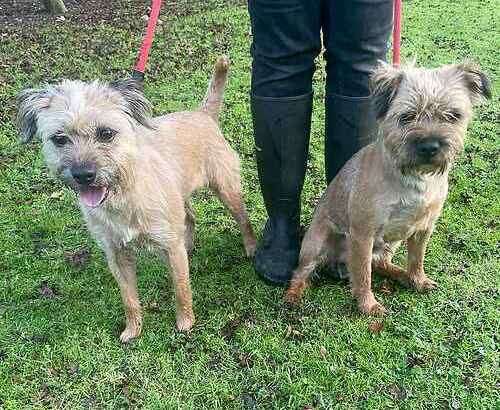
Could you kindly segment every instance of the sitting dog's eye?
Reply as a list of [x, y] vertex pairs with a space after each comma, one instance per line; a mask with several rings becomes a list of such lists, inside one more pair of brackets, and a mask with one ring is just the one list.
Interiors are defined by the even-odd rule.
[[446, 112], [444, 116], [445, 121], [449, 122], [450, 123], [455, 123], [459, 122], [462, 118], [462, 114], [460, 111], [456, 110], [451, 110], [453, 111]]
[[408, 112], [400, 115], [399, 119], [399, 123], [402, 125], [408, 125], [412, 123], [416, 120], [416, 113], [412, 112]]
[[68, 137], [63, 134], [61, 134], [57, 133], [59, 134], [54, 134], [51, 138], [52, 141], [55, 146], [60, 147], [64, 146], [68, 141]]
[[105, 127], [99, 127], [97, 130], [96, 135], [99, 141], [104, 142], [108, 142], [112, 140], [116, 133], [116, 131], [112, 129]]

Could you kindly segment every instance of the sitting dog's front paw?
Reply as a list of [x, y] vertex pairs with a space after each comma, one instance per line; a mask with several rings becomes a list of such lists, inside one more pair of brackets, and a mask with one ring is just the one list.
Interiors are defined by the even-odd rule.
[[285, 303], [292, 305], [297, 305], [301, 301], [304, 291], [307, 286], [306, 281], [296, 280], [292, 279], [291, 283], [288, 289], [285, 294]]
[[285, 294], [284, 298], [286, 303], [290, 305], [297, 305], [300, 301], [302, 297], [302, 292], [296, 292], [295, 289], [289, 289]]
[[433, 290], [437, 287], [437, 283], [426, 276], [422, 276], [420, 277], [412, 278], [411, 282], [413, 287], [418, 291], [423, 292], [425, 292]]
[[380, 316], [384, 315], [387, 311], [385, 307], [380, 303], [372, 296], [363, 299], [358, 302], [358, 306], [360, 311], [365, 314], [375, 316]]
[[140, 327], [131, 326], [127, 326], [121, 334], [120, 337], [120, 341], [123, 343], [127, 343], [138, 337], [140, 335], [141, 331]]

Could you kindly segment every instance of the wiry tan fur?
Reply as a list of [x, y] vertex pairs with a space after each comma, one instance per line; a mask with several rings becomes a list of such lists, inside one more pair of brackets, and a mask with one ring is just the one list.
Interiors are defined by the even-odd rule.
[[[329, 186], [318, 205], [311, 224], [302, 243], [299, 264], [293, 275], [285, 300], [291, 303], [298, 303], [308, 283], [309, 276], [320, 262], [326, 261], [331, 264], [347, 263], [353, 294], [361, 311], [370, 314], [384, 313], [385, 309], [376, 299], [371, 289], [372, 270], [423, 291], [433, 289], [437, 284], [425, 275], [423, 266], [425, 249], [448, 192], [448, 174], [453, 162], [462, 149], [467, 126], [472, 117], [472, 106], [483, 98], [490, 96], [489, 84], [485, 75], [472, 64], [453, 65], [432, 69], [410, 67], [396, 68], [382, 63], [372, 75], [373, 96], [379, 124], [379, 138], [356, 154], [343, 168]], [[423, 161], [417, 152], [417, 146], [428, 139], [439, 141], [440, 149], [432, 159]], [[404, 240], [408, 243], [408, 265], [405, 270], [391, 263], [393, 253]]]
[[[104, 202], [96, 208], [89, 208], [80, 199], [80, 207], [89, 229], [105, 252], [109, 267], [119, 286], [126, 313], [126, 327], [120, 338], [124, 343], [140, 334], [142, 322], [141, 308], [138, 296], [136, 280], [135, 246], [144, 245], [157, 251], [169, 259], [176, 296], [178, 330], [190, 330], [194, 321], [188, 263], [188, 253], [193, 245], [194, 216], [189, 203], [191, 194], [200, 187], [209, 186], [225, 204], [240, 226], [247, 255], [252, 256], [255, 248], [255, 239], [241, 195], [239, 158], [223, 137], [217, 122], [227, 75], [228, 59], [219, 58], [206, 97], [199, 110], [191, 112], [180, 112], [151, 118], [149, 104], [135, 83], [129, 81], [113, 83], [68, 81], [38, 90], [29, 90], [22, 93], [19, 99], [19, 121], [24, 141], [38, 134], [42, 138], [45, 159], [52, 172], [73, 188], [78, 188], [69, 170], [73, 164], [93, 162], [97, 169], [96, 184], [108, 187], [108, 195]], [[117, 131], [112, 141], [104, 143], [96, 139], [96, 131], [98, 126], [107, 126]], [[57, 133], [63, 133], [72, 141], [63, 147], [56, 147], [50, 138]]]

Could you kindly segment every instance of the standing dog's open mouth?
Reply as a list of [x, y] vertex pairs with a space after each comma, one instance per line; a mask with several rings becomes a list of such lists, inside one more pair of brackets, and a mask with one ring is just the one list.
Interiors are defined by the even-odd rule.
[[95, 208], [99, 206], [104, 202], [107, 197], [108, 193], [108, 188], [104, 186], [89, 186], [87, 187], [80, 187], [78, 191], [80, 199], [84, 205], [91, 208]]

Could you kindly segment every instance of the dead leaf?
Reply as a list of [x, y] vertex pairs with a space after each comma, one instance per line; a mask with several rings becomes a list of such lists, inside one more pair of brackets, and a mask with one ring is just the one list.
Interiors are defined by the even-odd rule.
[[58, 371], [55, 369], [51, 367], [50, 366], [47, 370], [47, 372], [50, 376], [54, 376], [53, 377], [58, 375]]
[[145, 310], [146, 310], [153, 313], [160, 313], [161, 311], [159, 304], [155, 301], [152, 301], [145, 304]]
[[320, 356], [324, 359], [326, 358], [328, 353], [325, 347], [323, 346], [321, 346], [320, 349]]
[[379, 291], [384, 294], [389, 295], [393, 293], [394, 291], [393, 287], [392, 286], [388, 281], [385, 280], [381, 283]]
[[50, 197], [52, 199], [60, 199], [62, 198], [64, 194], [64, 190], [59, 190], [61, 191], [56, 191], [51, 194]]
[[241, 369], [242, 368], [248, 368], [252, 367], [253, 363], [253, 361], [250, 354], [248, 353], [241, 352], [237, 354], [237, 361]]
[[47, 283], [48, 282], [43, 281], [40, 286], [39, 292], [41, 296], [46, 297], [44, 298], [52, 299], [56, 297], [57, 295], [57, 291], [49, 286]]
[[425, 364], [425, 360], [419, 355], [415, 353], [410, 353], [407, 357], [406, 361], [407, 365], [408, 368], [412, 368], [417, 366], [421, 366]]
[[79, 365], [77, 364], [70, 366], [67, 371], [69, 375], [74, 375], [78, 373], [79, 369]]
[[257, 409], [257, 402], [255, 398], [252, 394], [244, 393], [243, 395], [242, 393], [241, 399], [243, 403], [243, 407], [246, 409]]
[[81, 269], [85, 267], [88, 263], [90, 259], [90, 250], [85, 248], [71, 252], [65, 252], [65, 258], [66, 262], [70, 264], [73, 268]]
[[399, 400], [404, 400], [407, 398], [408, 394], [405, 388], [393, 384], [389, 386], [388, 387], [388, 391], [394, 400], [401, 401]]
[[304, 334], [299, 331], [293, 328], [291, 324], [289, 324], [287, 328], [286, 334], [286, 338], [290, 338], [299, 340], [303, 338]]
[[375, 321], [371, 323], [370, 323], [368, 327], [369, 327], [369, 330], [371, 333], [378, 334], [383, 330], [384, 326], [383, 322], [379, 321]]
[[43, 344], [47, 343], [48, 339], [47, 335], [41, 334], [34, 334], [30, 336], [25, 339], [28, 340], [33, 343], [38, 344]]
[[236, 318], [227, 322], [225, 326], [221, 329], [221, 334], [225, 340], [231, 340], [234, 336], [237, 330], [241, 323], [241, 322], [240, 318]]
[[43, 383], [40, 388], [39, 396], [40, 400], [46, 403], [50, 400], [51, 396], [51, 393], [47, 384], [45, 383]]

